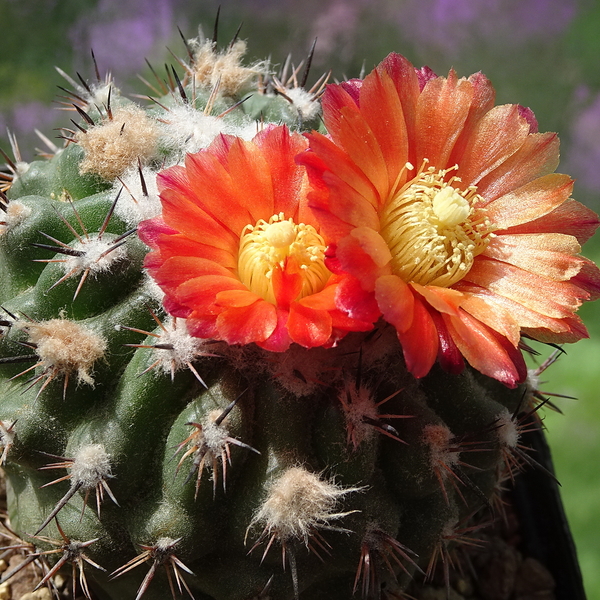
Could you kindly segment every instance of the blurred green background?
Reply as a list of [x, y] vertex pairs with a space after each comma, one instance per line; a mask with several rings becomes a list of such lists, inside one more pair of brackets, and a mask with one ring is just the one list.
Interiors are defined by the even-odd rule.
[[[199, 25], [211, 37], [217, 6], [221, 5], [219, 40], [225, 45], [243, 20], [242, 37], [249, 40], [248, 60], [270, 58], [277, 65], [291, 52], [296, 63], [304, 57], [316, 37], [317, 43], [311, 82], [331, 67], [335, 78], [358, 77], [363, 67], [368, 71], [392, 50], [405, 54], [417, 67], [426, 64], [441, 75], [453, 66], [461, 76], [482, 70], [496, 86], [498, 103], [518, 103], [533, 108], [542, 131], [557, 131], [562, 139], [561, 170], [577, 178], [575, 197], [595, 209], [600, 211], [600, 3], [596, 0], [315, 0], [209, 0], [199, 1], [163, 0], [0, 0], [2, 43], [0, 51], [0, 147], [9, 150], [6, 128], [16, 133], [24, 158], [31, 161], [40, 142], [32, 132], [36, 127], [51, 139], [58, 134], [52, 128], [69, 125], [68, 114], [56, 110], [60, 84], [70, 88], [54, 68], [55, 64], [73, 77], [77, 71], [90, 80], [93, 76], [90, 49], [94, 50], [101, 74], [110, 71], [124, 92], [146, 93], [145, 86], [135, 77], [137, 72], [150, 79], [146, 58], [159, 69], [176, 61], [166, 48], [181, 56], [185, 53], [177, 28], [188, 38], [195, 37]], [[579, 553], [589, 600], [600, 600], [600, 425], [600, 306], [589, 304], [581, 312], [592, 337], [566, 349], [568, 354], [544, 374], [543, 390], [578, 397], [557, 401], [565, 415], [547, 414], [545, 420], [566, 507]], [[591, 241], [584, 253], [599, 262], [600, 241]]]

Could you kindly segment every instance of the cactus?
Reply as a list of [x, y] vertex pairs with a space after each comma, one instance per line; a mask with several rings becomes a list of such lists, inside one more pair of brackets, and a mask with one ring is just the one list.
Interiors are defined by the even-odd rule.
[[[182, 77], [173, 69], [152, 84], [156, 98], [146, 109], [125, 98], [110, 80], [81, 84], [69, 78], [75, 129], [63, 131], [64, 148], [49, 142], [48, 157], [30, 164], [10, 160], [2, 196], [1, 253], [0, 428], [12, 534], [28, 545], [29, 559], [43, 565], [46, 585], [63, 565], [71, 565], [86, 598], [160, 598], [186, 596], [199, 600], [399, 598], [415, 573], [433, 574], [436, 556], [447, 558], [466, 523], [498, 514], [503, 484], [532, 459], [521, 446], [518, 435], [544, 401], [520, 356], [527, 337], [553, 344], [576, 340], [586, 333], [574, 313], [580, 303], [598, 295], [597, 267], [579, 255], [579, 246], [599, 224], [594, 214], [570, 198], [571, 179], [555, 173], [557, 136], [538, 133], [532, 111], [517, 106], [493, 107], [493, 89], [483, 76], [441, 78], [393, 54], [366, 78], [325, 87], [326, 77], [306, 91], [307, 70], [288, 64], [277, 77], [266, 63], [243, 66], [244, 42], [236, 41], [221, 52], [211, 40], [188, 41]], [[490, 142], [500, 126], [500, 143]]]

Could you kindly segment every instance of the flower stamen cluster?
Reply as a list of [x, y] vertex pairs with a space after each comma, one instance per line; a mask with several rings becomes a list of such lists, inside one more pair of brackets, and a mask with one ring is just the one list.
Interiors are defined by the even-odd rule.
[[[406, 281], [413, 281], [422, 285], [433, 285], [448, 287], [462, 278], [472, 266], [475, 257], [483, 252], [489, 243], [492, 226], [488, 218], [476, 206], [484, 201], [477, 193], [476, 186], [469, 186], [463, 191], [457, 186], [461, 181], [457, 175], [445, 180], [448, 173], [459, 168], [455, 166], [448, 169], [436, 170], [434, 166], [424, 167], [429, 162], [425, 159], [419, 173], [396, 194], [391, 197], [382, 211], [380, 232], [390, 249], [392, 272]], [[408, 162], [406, 168], [413, 167]]]
[[283, 212], [272, 216], [268, 221], [261, 219], [253, 226], [248, 224], [242, 232], [238, 262], [238, 272], [241, 280], [248, 288], [269, 302], [276, 303], [273, 287], [273, 272], [275, 268], [285, 269], [286, 260], [293, 259], [298, 265], [302, 278], [302, 287], [297, 299], [299, 299], [322, 290], [331, 274], [324, 264], [325, 243], [313, 226], [303, 223], [295, 224], [292, 218], [286, 219]]

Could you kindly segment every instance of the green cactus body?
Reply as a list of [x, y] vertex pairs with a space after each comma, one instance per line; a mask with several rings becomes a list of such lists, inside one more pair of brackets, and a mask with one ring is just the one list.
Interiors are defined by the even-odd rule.
[[[211, 345], [211, 357], [195, 356], [193, 364], [208, 390], [186, 369], [172, 374], [158, 366], [144, 373], [168, 349], [123, 348], [122, 341], [156, 346], [156, 340], [124, 329], [113, 333], [115, 323], [150, 330], [149, 297], [136, 290], [100, 314], [68, 322], [107, 336], [120, 336], [94, 361], [94, 383], [72, 379], [65, 391], [63, 372], [40, 391], [51, 375], [51, 370], [24, 394], [21, 382], [7, 378], [24, 366], [4, 365], [3, 423], [15, 422], [16, 435], [5, 467], [10, 483], [9, 508], [14, 529], [34, 534], [64, 496], [82, 479], [77, 477], [45, 488], [40, 487], [73, 472], [73, 466], [39, 471], [43, 466], [64, 462], [43, 453], [92, 462], [105, 458], [110, 467], [74, 494], [55, 518], [70, 540], [98, 540], [86, 548], [86, 555], [111, 574], [143, 549], [165, 540], [178, 540], [172, 554], [195, 574], [180, 572], [196, 598], [243, 599], [258, 597], [265, 588], [273, 598], [294, 598], [294, 585], [309, 597], [326, 597], [334, 580], [338, 598], [350, 598], [361, 557], [371, 552], [377, 582], [395, 584], [398, 574], [384, 566], [395, 551], [392, 539], [406, 547], [406, 558], [397, 554], [409, 573], [440, 543], [442, 530], [453, 526], [483, 502], [465, 484], [452, 481], [452, 476], [474, 483], [483, 495], [492, 496], [502, 464], [499, 435], [488, 427], [520, 400], [518, 391], [493, 397], [468, 372], [459, 377], [468, 411], [481, 404], [481, 423], [470, 423], [470, 415], [453, 416], [453, 432], [437, 411], [429, 388], [444, 389], [449, 376], [439, 371], [420, 384], [405, 372], [392, 336], [368, 343], [358, 335], [329, 351], [302, 351], [294, 373], [277, 375], [278, 364], [256, 374], [255, 364], [269, 361], [268, 353], [254, 349], [231, 356], [224, 345]], [[84, 566], [91, 587], [107, 597], [134, 597], [145, 574], [140, 568], [115, 579], [89, 566]], [[461, 454], [460, 437], [468, 435], [489, 452], [483, 465]], [[299, 386], [285, 378], [301, 377], [306, 360], [318, 363], [320, 384]], [[384, 343], [386, 355], [371, 364], [358, 365], [359, 352]], [[169, 593], [160, 570], [144, 596], [160, 598]], [[2, 347], [12, 355], [26, 332], [13, 326]], [[54, 521], [42, 530], [45, 536], [60, 540]], [[359, 400], [370, 421], [349, 412]], [[215, 423], [233, 401], [238, 400], [220, 425]], [[18, 296], [6, 308], [14, 314], [19, 312]], [[288, 558], [287, 573], [282, 570], [282, 547]], [[30, 304], [26, 315], [35, 319], [35, 304]], [[104, 496], [98, 517], [95, 496]], [[362, 369], [360, 388], [356, 389], [356, 370]], [[71, 304], [71, 290], [64, 296], [67, 308]], [[379, 410], [375, 404], [392, 395]], [[454, 466], [465, 461], [458, 476]], [[378, 417], [378, 413], [406, 418]], [[273, 546], [262, 560], [267, 545]], [[165, 335], [160, 327], [153, 334]]]
[[[519, 436], [518, 412], [531, 409], [532, 398], [526, 385], [511, 389], [468, 368], [456, 376], [436, 367], [419, 380], [408, 372], [394, 327], [381, 322], [368, 332], [350, 332], [333, 347], [304, 348], [296, 344], [284, 352], [269, 352], [253, 344], [237, 345], [189, 336], [185, 319], [165, 314], [160, 295], [142, 267], [148, 248], [135, 236], [137, 221], [157, 215], [156, 171], [205, 146], [219, 132], [243, 136], [260, 121], [308, 130], [317, 123], [317, 96], [277, 79], [270, 92], [252, 69], [242, 70], [237, 87], [217, 87], [209, 68], [193, 87], [191, 64], [184, 80], [164, 85], [165, 97], [145, 111], [123, 99], [111, 84], [79, 90], [89, 102], [78, 109], [85, 117], [70, 143], [49, 160], [35, 162], [17, 176], [4, 201], [7, 216], [0, 240], [1, 267], [0, 414], [11, 524], [17, 534], [34, 545], [33, 554], [70, 544], [67, 559], [83, 567], [89, 587], [99, 598], [162, 598], [188, 594], [197, 600], [316, 599], [380, 598], [383, 591], [400, 594], [413, 574], [428, 567], [431, 555], [451, 548], [452, 532], [479, 511], [491, 510]], [[196, 68], [203, 60], [224, 78], [239, 49], [217, 54], [213, 46], [196, 44]], [[293, 105], [294, 96], [301, 96], [311, 107]], [[240, 103], [252, 89], [255, 96]]]
[[[338, 598], [350, 598], [359, 564], [366, 551], [374, 555], [377, 581], [395, 583], [398, 575], [384, 566], [395, 551], [392, 539], [406, 547], [406, 558], [397, 555], [410, 573], [441, 539], [441, 532], [481, 504], [466, 485], [451, 480], [459, 459], [474, 467], [463, 466], [458, 477], [475, 481], [483, 496], [492, 496], [502, 464], [499, 433], [489, 427], [519, 402], [521, 391], [502, 388], [494, 395], [484, 389], [470, 372], [455, 377], [438, 370], [419, 383], [405, 370], [396, 337], [385, 327], [366, 340], [364, 334], [349, 335], [336, 349], [296, 349], [280, 356], [255, 348], [231, 348], [223, 343], [206, 344], [186, 334], [184, 320], [165, 319], [141, 271], [142, 248], [133, 236], [126, 237], [122, 256], [105, 272], [90, 274], [74, 300], [81, 276], [79, 272], [53, 287], [66, 274], [62, 263], [31, 262], [49, 251], [32, 245], [31, 240], [47, 241], [46, 235], [69, 244], [81, 220], [91, 239], [102, 226], [112, 203], [109, 193], [100, 192], [66, 205], [32, 195], [20, 199], [32, 214], [2, 237], [3, 261], [20, 274], [3, 299], [7, 327], [2, 343], [2, 419], [6, 428], [13, 422], [15, 435], [5, 467], [10, 484], [9, 505], [12, 526], [23, 535], [35, 533], [65, 495], [81, 485], [41, 534], [58, 540], [57, 522], [70, 540], [96, 540], [84, 553], [108, 572], [84, 566], [90, 585], [102, 597], [134, 597], [145, 574], [142, 567], [112, 579], [109, 575], [146, 548], [171, 539], [165, 567], [174, 556], [195, 574], [180, 573], [196, 598], [251, 599], [266, 589], [272, 598], [294, 598], [294, 586], [309, 597], [331, 597], [334, 580]], [[470, 435], [486, 453], [484, 462], [461, 456], [460, 437]], [[89, 482], [71, 474], [78, 455], [81, 463], [107, 462]], [[143, 596], [161, 598], [168, 594], [167, 578], [161, 568]], [[109, 245], [125, 233], [128, 226], [114, 216], [104, 231]], [[287, 573], [281, 567], [282, 547], [288, 558]], [[41, 487], [70, 473], [70, 480]], [[62, 467], [40, 471], [45, 466], [59, 463]], [[237, 400], [220, 424], [218, 418]], [[14, 377], [36, 363], [34, 371]], [[454, 410], [457, 396], [464, 406]], [[98, 511], [95, 498], [104, 496]], [[447, 393], [450, 381], [457, 391]]]

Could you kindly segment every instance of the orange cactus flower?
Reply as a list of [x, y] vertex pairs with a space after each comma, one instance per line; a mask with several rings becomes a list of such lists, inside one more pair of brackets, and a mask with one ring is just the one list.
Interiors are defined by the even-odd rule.
[[250, 142], [231, 136], [220, 136], [206, 150], [186, 156], [185, 166], [170, 167], [158, 175], [162, 215], [139, 224], [140, 237], [153, 249], [146, 258], [146, 268], [165, 293], [165, 308], [175, 316], [186, 318], [190, 335], [238, 344], [255, 343], [269, 350], [284, 351], [293, 342], [309, 347], [331, 345], [348, 331], [370, 329], [373, 323], [352, 318], [336, 307], [334, 299], [339, 277], [333, 275], [324, 264], [325, 241], [307, 204], [308, 181], [305, 169], [294, 162], [295, 155], [307, 148], [306, 139], [282, 126], [265, 129]]
[[588, 334], [575, 313], [582, 302], [600, 295], [600, 270], [579, 254], [581, 245], [598, 227], [598, 216], [570, 197], [573, 181], [566, 175], [553, 173], [558, 165], [558, 140], [555, 133], [537, 133], [537, 123], [531, 110], [515, 105], [494, 106], [494, 89], [482, 73], [459, 79], [454, 71], [440, 78], [427, 68], [416, 70], [405, 57], [392, 53], [365, 78], [329, 86], [323, 98], [324, 119], [329, 136], [314, 132], [308, 135], [310, 147], [297, 161], [307, 167], [311, 181], [310, 205], [330, 243], [326, 265], [345, 278], [336, 297], [337, 307], [351, 315], [364, 303], [364, 293], [372, 295], [385, 320], [395, 326], [409, 370], [417, 377], [425, 376], [437, 359], [449, 372], [461, 371], [465, 360], [483, 373], [514, 387], [527, 373], [519, 346], [521, 336], [557, 343], [574, 341]]

